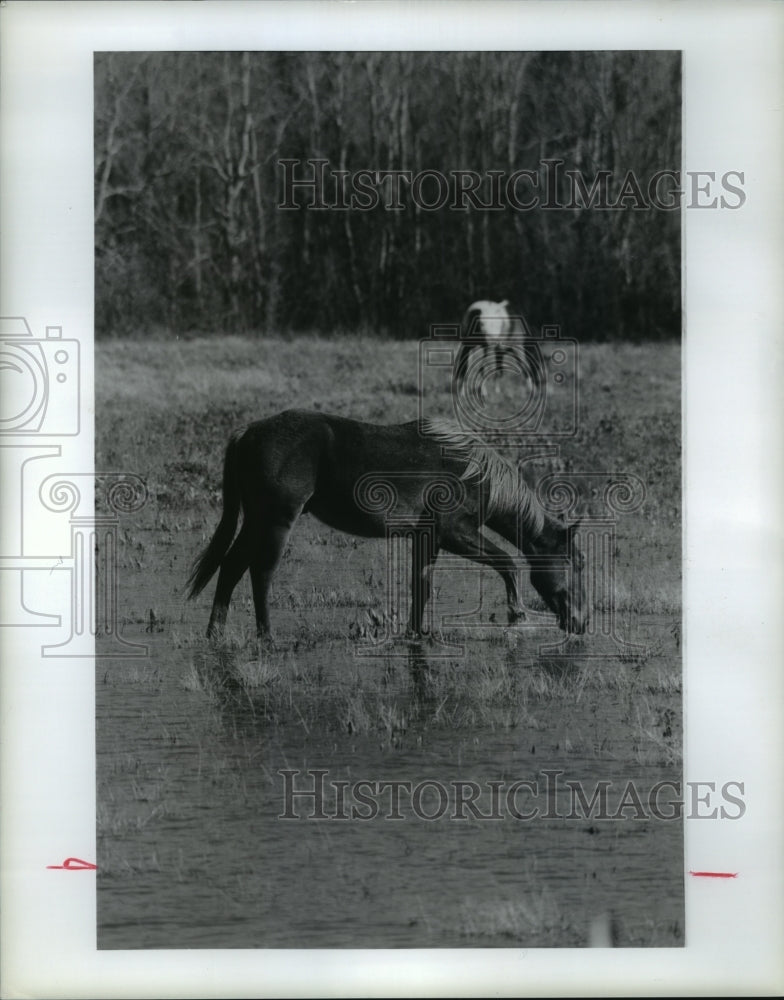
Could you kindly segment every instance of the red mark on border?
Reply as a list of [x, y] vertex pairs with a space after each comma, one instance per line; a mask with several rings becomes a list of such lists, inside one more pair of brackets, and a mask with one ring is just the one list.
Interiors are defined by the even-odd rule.
[[48, 865], [46, 869], [67, 870], [73, 871], [86, 870], [97, 870], [97, 865], [91, 863], [78, 858], [70, 857], [64, 861], [62, 865]]
[[725, 878], [736, 878], [739, 873], [720, 872], [698, 871], [691, 871], [690, 869], [689, 875], [696, 877]]

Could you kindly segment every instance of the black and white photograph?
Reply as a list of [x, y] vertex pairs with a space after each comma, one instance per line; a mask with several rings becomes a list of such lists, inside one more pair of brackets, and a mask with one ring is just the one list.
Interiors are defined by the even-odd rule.
[[[146, 503], [117, 524], [117, 646], [126, 657], [97, 663], [98, 947], [577, 947], [599, 936], [620, 947], [681, 946], [684, 941], [681, 611], [681, 62], [679, 52], [467, 52], [95, 53], [96, 254], [96, 469], [128, 469], [144, 483]], [[737, 177], [724, 177], [721, 198], [743, 199]]]
[[[123, 4], [59, 4], [72, 17], [59, 58], [41, 59], [41, 93], [17, 85], [30, 77], [18, 55], [6, 59], [7, 162], [20, 197], [2, 196], [13, 263], [2, 286], [3, 610], [4, 714], [17, 768], [4, 753], [4, 895], [15, 908], [33, 867], [32, 912], [43, 912], [57, 879], [58, 901], [38, 924], [72, 983], [83, 947], [85, 995], [185, 995], [209, 974], [214, 995], [406, 995], [419, 989], [546, 996], [577, 962], [571, 987], [641, 994], [657, 968], [667, 989], [704, 990], [708, 960], [727, 991], [780, 981], [781, 878], [772, 865], [782, 812], [763, 790], [775, 786], [782, 686], [770, 630], [781, 590], [781, 559], [767, 565], [776, 502], [774, 376], [781, 373], [775, 255], [759, 200], [771, 189], [764, 149], [783, 152], [758, 80], [730, 104], [703, 88], [738, 89], [750, 56], [736, 4], [724, 4], [724, 33], [689, 2], [671, 20], [647, 4], [566, 4], [576, 19], [569, 30], [541, 3], [331, 4]], [[10, 996], [47, 994], [45, 969], [20, 973], [35, 939], [22, 919], [3, 941], [16, 955]], [[782, 22], [763, 2], [750, 4], [749, 39]], [[73, 81], [73, 127], [57, 125], [58, 81]], [[31, 4], [11, 2], [16, 38], [33, 39]], [[759, 72], [775, 82], [775, 44], [758, 44]], [[599, 30], [606, 9], [618, 10], [628, 29]], [[745, 959], [728, 975], [733, 945]], [[730, 121], [752, 137], [734, 141]]]

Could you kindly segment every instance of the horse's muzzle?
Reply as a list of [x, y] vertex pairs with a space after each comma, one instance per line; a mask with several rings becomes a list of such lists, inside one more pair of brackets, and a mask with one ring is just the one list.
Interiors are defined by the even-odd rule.
[[559, 625], [561, 630], [569, 634], [579, 635], [583, 635], [587, 629], [588, 621], [587, 617], [582, 618], [573, 614], [569, 615], [563, 614], [559, 616]]
[[583, 635], [586, 630], [588, 622], [587, 618], [579, 618], [576, 616], [571, 616], [567, 630], [570, 634]]

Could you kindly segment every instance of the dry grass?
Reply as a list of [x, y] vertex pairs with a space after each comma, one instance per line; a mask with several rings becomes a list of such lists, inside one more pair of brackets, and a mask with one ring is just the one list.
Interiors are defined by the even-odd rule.
[[[297, 524], [274, 584], [271, 605], [278, 641], [258, 653], [253, 632], [253, 612], [247, 580], [234, 592], [226, 643], [215, 655], [207, 653], [203, 635], [212, 588], [194, 605], [184, 602], [183, 591], [191, 560], [211, 535], [219, 515], [222, 456], [229, 432], [240, 424], [295, 405], [386, 423], [418, 416], [418, 342], [382, 341], [357, 336], [331, 340], [314, 337], [248, 339], [232, 338], [98, 343], [96, 350], [97, 468], [124, 469], [144, 477], [151, 497], [145, 509], [122, 521], [119, 550], [122, 614], [127, 631], [161, 633], [172, 648], [186, 651], [192, 658], [181, 684], [220, 705], [232, 700], [269, 721], [327, 726], [344, 733], [377, 734], [392, 746], [410, 729], [481, 725], [536, 728], [538, 715], [548, 706], [581, 706], [609, 696], [622, 707], [639, 739], [637, 758], [673, 759], [680, 734], [656, 722], [669, 709], [680, 719], [680, 352], [677, 344], [586, 344], [580, 349], [580, 419], [577, 436], [563, 442], [559, 456], [537, 463], [534, 471], [629, 472], [643, 480], [648, 495], [641, 511], [618, 519], [612, 601], [619, 631], [641, 645], [608, 652], [610, 658], [536, 654], [537, 647], [560, 639], [554, 629], [506, 630], [501, 581], [489, 576], [482, 588], [482, 629], [444, 628], [445, 639], [465, 646], [465, 656], [452, 659], [425, 645], [419, 658], [402, 643], [391, 660], [366, 660], [355, 654], [383, 634], [390, 621], [385, 605], [385, 544], [340, 534], [307, 517]], [[435, 590], [456, 611], [470, 609], [477, 596], [457, 575], [436, 573]], [[161, 681], [157, 667], [128, 663], [111, 681], [155, 685]], [[447, 385], [427, 398], [428, 416], [448, 415], [450, 398]], [[523, 597], [535, 611], [543, 606], [531, 590]], [[406, 607], [392, 613], [405, 621]], [[589, 509], [597, 498], [583, 497]]]

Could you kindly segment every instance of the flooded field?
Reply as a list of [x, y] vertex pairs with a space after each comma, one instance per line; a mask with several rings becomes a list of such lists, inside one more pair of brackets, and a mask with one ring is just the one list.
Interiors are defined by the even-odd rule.
[[[205, 381], [202, 345], [171, 345], [171, 365], [151, 365], [122, 342], [96, 349], [98, 468], [124, 468], [144, 477], [150, 497], [144, 509], [121, 522], [116, 546], [121, 638], [146, 647], [146, 655], [97, 661], [98, 948], [539, 947], [586, 946], [598, 921], [606, 943], [637, 947], [683, 945], [683, 823], [674, 804], [681, 779], [680, 480], [677, 349], [586, 347], [585, 372], [602, 372], [601, 407], [563, 451], [564, 466], [628, 470], [646, 483], [645, 505], [617, 523], [611, 607], [596, 609], [597, 630], [568, 644], [529, 586], [523, 595], [533, 614], [522, 626], [506, 628], [503, 583], [491, 572], [465, 572], [448, 560], [435, 574], [436, 636], [420, 643], [400, 637], [388, 611], [385, 543], [338, 534], [307, 515], [296, 526], [274, 584], [271, 605], [276, 641], [257, 647], [248, 580], [235, 591], [225, 642], [215, 649], [204, 638], [213, 588], [193, 603], [183, 599], [190, 564], [218, 521], [221, 452], [231, 425], [283, 408], [289, 383], [271, 381], [264, 357], [245, 386], [245, 341], [226, 342]], [[350, 400], [325, 363], [298, 377], [298, 398], [318, 399], [325, 410], [377, 420], [372, 379], [356, 379]], [[387, 382], [386, 420], [414, 417], [407, 380]], [[331, 345], [321, 359], [339, 369], [352, 347]], [[284, 366], [302, 345], [282, 344], [276, 358]], [[629, 373], [643, 371], [646, 395], [627, 383]], [[239, 387], [229, 403], [221, 389], [224, 373]], [[392, 372], [397, 354], [383, 344], [386, 370]]]
[[[422, 659], [359, 660], [342, 643], [325, 650], [290, 651], [247, 664], [184, 650], [172, 651], [155, 635], [149, 664], [103, 668], [98, 680], [100, 839], [99, 941], [101, 947], [407, 947], [585, 945], [592, 917], [607, 910], [616, 916], [619, 945], [675, 945], [683, 942], [682, 824], [650, 816], [649, 793], [661, 781], [680, 781], [677, 759], [679, 691], [661, 665], [574, 664], [561, 676], [498, 647], [460, 662], [431, 663], [435, 678], [421, 677]], [[588, 801], [607, 781], [605, 820], [598, 801], [590, 815], [565, 782], [580, 782]], [[671, 815], [665, 788], [658, 800], [661, 815]], [[631, 780], [642, 802], [622, 795]]]

